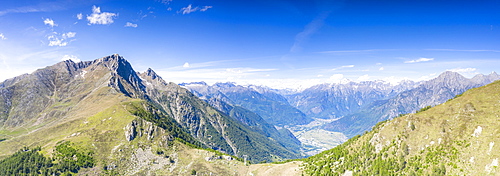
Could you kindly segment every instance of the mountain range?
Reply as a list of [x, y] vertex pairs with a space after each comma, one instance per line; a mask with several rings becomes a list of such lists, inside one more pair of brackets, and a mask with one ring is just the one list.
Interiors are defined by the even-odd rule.
[[393, 118], [401, 114], [411, 113], [428, 106], [434, 106], [443, 103], [452, 98], [470, 89], [482, 86], [490, 83], [496, 80], [500, 79], [500, 76], [494, 72], [488, 75], [479, 74], [469, 80], [456, 72], [447, 71], [439, 75], [438, 77], [428, 81], [423, 82], [414, 88], [403, 91], [387, 99], [375, 101], [353, 113], [345, 116], [338, 120], [330, 123], [323, 126], [324, 129], [332, 131], [338, 131], [343, 133], [350, 137], [360, 134], [368, 130], [378, 122]]
[[499, 79], [499, 75], [494, 72], [488, 75], [479, 74], [469, 80], [458, 73], [448, 71], [441, 74], [436, 78], [428, 81], [417, 82], [409, 81], [403, 81], [395, 85], [381, 81], [349, 82], [338, 84], [320, 84], [298, 92], [292, 92], [284, 90], [278, 90], [260, 86], [252, 85], [243, 86], [232, 83], [217, 83], [210, 86], [203, 82], [187, 83], [179, 84], [203, 99], [218, 99], [227, 103], [243, 107], [260, 115], [269, 123], [278, 127], [284, 127], [290, 130], [301, 141], [304, 152], [308, 155], [317, 153], [344, 142], [346, 139], [362, 133], [370, 129], [378, 122], [404, 114], [416, 111], [427, 106], [433, 106], [444, 102], [469, 89], [485, 85]]
[[[500, 81], [481, 87], [472, 89], [461, 94], [453, 99], [431, 108], [425, 108], [416, 113], [411, 113], [389, 120], [378, 123], [371, 131], [364, 134], [355, 136], [348, 141], [330, 150], [304, 160], [304, 175], [499, 175], [498, 169], [499, 149], [498, 145], [500, 133], [499, 109], [500, 101]], [[475, 81], [454, 76], [462, 81], [477, 83]], [[458, 89], [454, 92], [446, 92], [451, 95], [462, 91]], [[440, 84], [449, 86], [454, 80]], [[430, 82], [444, 81], [439, 77]], [[454, 73], [446, 73], [441, 76], [448, 76]], [[430, 87], [424, 84], [421, 89]]]
[[[8, 156], [25, 146], [43, 146], [48, 154], [53, 153], [52, 149], [65, 141], [72, 142], [76, 148], [93, 151], [99, 160], [117, 167], [127, 167], [129, 163], [120, 160], [115, 156], [123, 154], [119, 151], [128, 151], [127, 156], [139, 152], [137, 147], [144, 151], [168, 147], [177, 141], [198, 148], [204, 148], [247, 159], [252, 162], [275, 161], [301, 157], [300, 152], [296, 149], [299, 142], [288, 132], [280, 132], [274, 126], [268, 125], [256, 115], [246, 110], [236, 110], [225, 113], [212, 106], [178, 85], [173, 83], [168, 83], [150, 69], [143, 73], [135, 72], [129, 62], [116, 54], [91, 61], [81, 62], [66, 61], [23, 75], [6, 80], [0, 84], [0, 157]], [[138, 172], [149, 167], [138, 167]]]
[[[253, 85], [244, 86], [233, 83], [218, 83], [211, 85], [201, 82], [177, 84], [165, 81], [151, 69], [141, 73], [134, 70], [129, 62], [119, 55], [115, 54], [91, 61], [75, 62], [69, 60], [0, 82], [0, 173], [8, 175], [25, 174], [30, 175], [63, 175], [67, 174], [96, 175], [288, 175], [374, 174], [385, 175], [391, 174], [414, 175], [439, 174], [470, 175], [479, 171], [486, 174], [497, 174], [498, 158], [496, 153], [497, 133], [499, 82], [500, 76], [493, 72], [488, 75], [477, 75], [470, 80], [455, 72], [444, 72], [434, 79], [421, 82], [404, 81], [396, 85], [378, 81], [354, 82], [317, 85], [299, 92], [294, 92]], [[250, 163], [283, 161], [288, 159], [296, 160], [279, 164], [254, 164]], [[308, 155], [315, 155], [305, 159], [298, 159]]]

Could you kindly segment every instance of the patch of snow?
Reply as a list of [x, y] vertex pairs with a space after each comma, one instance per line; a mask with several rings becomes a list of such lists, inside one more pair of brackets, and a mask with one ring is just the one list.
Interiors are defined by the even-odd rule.
[[479, 137], [481, 135], [482, 131], [482, 127], [480, 126], [479, 126], [474, 130], [474, 134], [473, 132], [472, 136], [477, 137]]
[[87, 72], [88, 71], [83, 70], [80, 74], [81, 77], [84, 78], [85, 78], [85, 76]]

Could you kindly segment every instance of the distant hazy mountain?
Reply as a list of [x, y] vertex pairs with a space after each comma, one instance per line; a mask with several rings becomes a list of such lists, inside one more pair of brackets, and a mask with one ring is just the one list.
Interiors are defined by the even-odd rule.
[[221, 92], [217, 90], [217, 88], [210, 86], [203, 82], [195, 82], [197, 83], [180, 84], [187, 88], [188, 88], [196, 95], [207, 102], [218, 110], [238, 120], [248, 126], [256, 132], [260, 133], [279, 142], [281, 144], [292, 151], [300, 153], [301, 144], [289, 130], [285, 128], [281, 128], [278, 131], [274, 126], [270, 124], [259, 115], [238, 105], [234, 105], [231, 100], [227, 97]]
[[392, 85], [388, 83], [380, 81], [367, 81], [358, 83], [354, 82], [350, 82], [345, 84], [323, 84], [314, 86], [298, 93], [286, 96], [291, 104], [303, 112], [309, 117], [328, 119], [332, 119], [337, 118], [356, 112], [365, 106], [379, 100], [387, 99], [403, 91], [413, 88], [419, 84], [412, 81], [404, 81], [397, 85]]
[[211, 86], [207, 85], [204, 83], [184, 83], [179, 85], [187, 88], [203, 99], [216, 98], [234, 106], [240, 106], [253, 112], [259, 115], [269, 123], [277, 126], [294, 125], [302, 125], [311, 122], [312, 120], [299, 110], [293, 107], [288, 103], [286, 98], [266, 88], [255, 86], [246, 86], [236, 85], [233, 83], [217, 83]]
[[[353, 138], [341, 145], [305, 160], [303, 167], [304, 175], [499, 175], [500, 171], [498, 167], [500, 155], [498, 143], [500, 143], [500, 120], [499, 115], [500, 81], [488, 85], [467, 91], [456, 98], [416, 114], [409, 114], [377, 124], [372, 131]], [[439, 101], [445, 100], [445, 96], [461, 93], [462, 90], [499, 78], [496, 74], [477, 76], [471, 79], [466, 79], [456, 73], [446, 72], [435, 79], [428, 81], [415, 89], [401, 93], [396, 100], [401, 100], [414, 96], [413, 101], [402, 101], [401, 105], [412, 102], [435, 103]], [[416, 103], [411, 105], [422, 105]]]
[[401, 92], [386, 100], [380, 100], [372, 102], [371, 104], [362, 108], [357, 111], [338, 120], [324, 126], [324, 129], [345, 133], [349, 137], [360, 134], [369, 129], [378, 122], [392, 118], [399, 115], [413, 112], [427, 106], [433, 106], [444, 102], [464, 92], [469, 89], [482, 86], [500, 78], [499, 74], [493, 73], [486, 75], [478, 75], [470, 79], [468, 79], [457, 73], [448, 71], [438, 76], [437, 78], [424, 82], [415, 88]]

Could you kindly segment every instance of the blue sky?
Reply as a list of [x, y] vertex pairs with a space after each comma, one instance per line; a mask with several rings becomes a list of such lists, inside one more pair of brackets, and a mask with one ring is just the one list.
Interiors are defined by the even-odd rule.
[[494, 71], [499, 72], [500, 52], [500, 1], [463, 1], [423, 0], [413, 1], [397, 0], [367, 1], [355, 0], [333, 1], [318, 0], [314, 1], [295, 1], [277, 0], [273, 1], [171, 0], [19, 0], [0, 3], [0, 81], [69, 59], [86, 61], [117, 53], [129, 60], [137, 71], [143, 71], [150, 67], [159, 73], [164, 79], [178, 83], [196, 81], [205, 81], [209, 83], [232, 81], [241, 84], [259, 84], [279, 88], [297, 88], [322, 83], [335, 83], [347, 79], [354, 81], [375, 80], [386, 80], [394, 83], [402, 79], [423, 80], [430, 79], [447, 70], [456, 71], [468, 77], [478, 73], [488, 74]]

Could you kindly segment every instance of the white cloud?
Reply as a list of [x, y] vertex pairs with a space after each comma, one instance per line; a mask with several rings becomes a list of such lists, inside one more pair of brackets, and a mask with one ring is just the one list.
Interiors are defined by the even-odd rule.
[[190, 66], [188, 62], [187, 62], [185, 63], [184, 63], [183, 67], [185, 68], [189, 68]]
[[61, 60], [61, 61], [72, 60], [74, 62], [81, 62], [81, 60], [77, 57], [73, 55], [64, 55]]
[[406, 80], [410, 80], [410, 78], [406, 77], [401, 77], [389, 76], [391, 77], [386, 77], [382, 79], [382, 80], [391, 84], [392, 85], [396, 85], [400, 83], [402, 81]]
[[194, 12], [198, 10], [198, 7], [197, 7], [193, 9], [191, 4], [190, 4], [186, 7], [181, 8], [182, 14], [188, 14]]
[[397, 50], [395, 49], [368, 49], [364, 50], [337, 50], [327, 51], [319, 52], [317, 53], [328, 54], [357, 54], [364, 53], [375, 52], [392, 51]]
[[414, 63], [423, 62], [432, 61], [435, 59], [433, 58], [421, 58], [414, 60], [406, 61], [403, 63]]
[[78, 15], [76, 16], [78, 20], [82, 20], [83, 18], [83, 14], [82, 13], [78, 13], [80, 14], [76, 14]]
[[169, 2], [172, 2], [172, 0], [156, 0], [163, 4], [167, 5], [171, 3]]
[[68, 42], [74, 41], [72, 40], [68, 41], [68, 39], [73, 38], [76, 36], [76, 32], [72, 32], [64, 33], [61, 35], [60, 35], [56, 32], [52, 33], [54, 34], [48, 36], [47, 38], [49, 41], [48, 47], [49, 46], [66, 46], [70, 43]]
[[453, 49], [427, 49], [425, 50], [436, 51], [445, 51], [460, 52], [500, 52], [500, 50], [485, 50], [487, 49], [479, 50], [469, 50]]
[[339, 67], [332, 69], [333, 70], [337, 70], [345, 68], [352, 68], [356, 66], [354, 65], [346, 65]]
[[383, 71], [384, 69], [384, 67], [380, 67], [379, 70], [379, 71]]
[[452, 69], [449, 69], [445, 71], [450, 71], [460, 73], [464, 74], [462, 73], [471, 73], [476, 71], [478, 69], [474, 68], [456, 68]]
[[139, 26], [138, 25], [130, 22], [127, 22], [125, 26], [126, 27], [131, 27], [135, 28]]
[[370, 80], [370, 76], [366, 74], [364, 75], [363, 75], [357, 78], [359, 79], [356, 80], [361, 81], [369, 81]]
[[59, 26], [51, 19], [47, 18], [43, 21], [45, 25], [48, 25], [52, 27], [57, 26]]
[[192, 5], [193, 4], [190, 4], [186, 7], [181, 8], [181, 10], [177, 13], [187, 14], [198, 11], [204, 12], [213, 7], [211, 6], [203, 6], [202, 8], [198, 7], [199, 6], [193, 8]]
[[76, 32], [67, 32], [69, 33], [65, 33], [62, 35], [64, 39], [70, 38], [74, 38], [76, 36]]
[[343, 74], [335, 74], [330, 77], [330, 81], [334, 83], [339, 83], [343, 81], [345, 79]]
[[55, 36], [56, 35], [50, 35], [52, 36], [48, 36], [49, 43], [48, 46], [65, 46], [69, 43], [67, 42], [65, 42], [64, 39], [61, 39]]
[[1, 34], [0, 32], [0, 39], [2, 40], [6, 40], [7, 39], [2, 32]]
[[100, 7], [93, 6], [92, 11], [93, 13], [89, 16], [87, 16], [87, 20], [89, 21], [89, 25], [94, 24], [101, 24], [105, 25], [106, 24], [110, 24], [114, 22], [113, 19], [115, 17], [119, 15], [115, 13], [105, 12], [101, 12]]
[[204, 12], [213, 7], [214, 6], [205, 6], [199, 10], [202, 12]]

